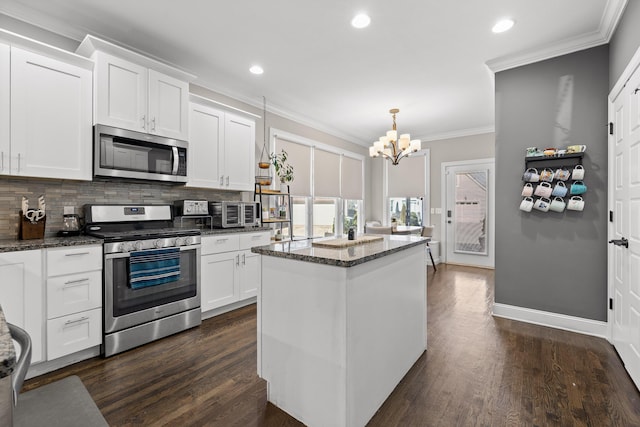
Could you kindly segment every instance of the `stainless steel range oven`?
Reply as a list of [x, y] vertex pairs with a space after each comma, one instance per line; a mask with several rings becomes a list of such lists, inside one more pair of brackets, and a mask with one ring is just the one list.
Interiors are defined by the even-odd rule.
[[104, 294], [103, 355], [106, 357], [201, 324], [200, 293], [200, 230], [190, 230], [172, 228], [171, 205], [85, 205], [86, 233], [104, 239], [104, 265], [103, 282]]

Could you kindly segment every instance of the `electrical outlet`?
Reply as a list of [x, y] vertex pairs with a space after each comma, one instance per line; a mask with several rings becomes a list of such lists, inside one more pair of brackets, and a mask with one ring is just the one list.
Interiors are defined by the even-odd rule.
[[73, 206], [64, 206], [63, 209], [63, 214], [66, 215], [71, 215], [75, 214], [75, 207]]

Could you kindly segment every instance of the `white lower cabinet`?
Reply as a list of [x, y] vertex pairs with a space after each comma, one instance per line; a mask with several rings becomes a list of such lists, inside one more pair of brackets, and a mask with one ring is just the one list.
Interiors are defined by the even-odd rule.
[[102, 248], [97, 246], [84, 246], [47, 249], [46, 253], [47, 265], [47, 359], [51, 360], [102, 344]]
[[218, 308], [256, 296], [260, 281], [260, 255], [251, 252], [250, 247], [264, 245], [270, 243], [270, 233], [266, 231], [251, 233], [241, 233], [225, 235], [202, 236], [201, 285], [201, 307], [203, 313]]
[[28, 251], [8, 252], [0, 253], [0, 303], [7, 321], [25, 330], [32, 339], [32, 363], [37, 363], [44, 360], [44, 346], [42, 328], [44, 315], [43, 298], [42, 250], [30, 250]]

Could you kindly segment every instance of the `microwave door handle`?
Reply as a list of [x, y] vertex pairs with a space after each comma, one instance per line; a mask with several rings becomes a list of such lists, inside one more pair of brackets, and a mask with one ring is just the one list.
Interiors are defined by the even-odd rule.
[[178, 173], [179, 159], [178, 152], [178, 148], [176, 147], [172, 147], [173, 157], [173, 162], [172, 175], [177, 175]]

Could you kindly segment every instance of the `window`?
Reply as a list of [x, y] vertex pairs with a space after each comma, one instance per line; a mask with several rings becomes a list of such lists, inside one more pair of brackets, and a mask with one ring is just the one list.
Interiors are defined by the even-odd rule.
[[315, 198], [313, 202], [313, 224], [312, 237], [322, 237], [330, 235], [334, 235], [336, 231], [337, 207], [336, 199], [332, 198]]
[[349, 229], [352, 227], [357, 231], [361, 230], [360, 229], [360, 219], [362, 216], [361, 214], [362, 200], [344, 200], [343, 215], [343, 234], [347, 234]]
[[392, 222], [395, 218], [397, 225], [423, 226], [423, 199], [415, 197], [404, 198], [394, 197], [389, 197], [389, 208], [388, 215]]

